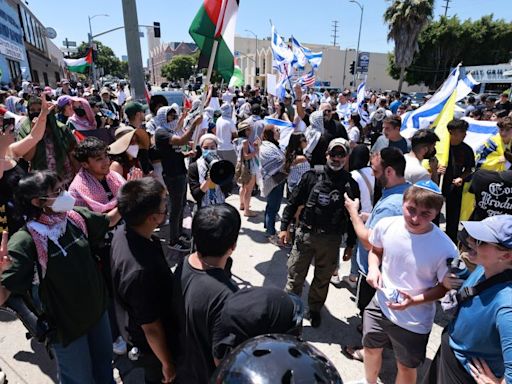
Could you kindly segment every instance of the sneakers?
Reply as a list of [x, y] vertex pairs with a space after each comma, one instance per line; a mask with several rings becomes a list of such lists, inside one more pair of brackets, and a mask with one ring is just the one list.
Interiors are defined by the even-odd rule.
[[127, 345], [125, 340], [120, 336], [115, 340], [115, 341], [113, 344], [113, 352], [118, 355], [122, 355], [126, 354], [127, 350]]
[[267, 237], [268, 241], [272, 244], [279, 247], [283, 247], [284, 245], [281, 241], [277, 235], [271, 235]]
[[321, 322], [321, 317], [320, 312], [310, 310], [306, 315], [305, 317], [308, 319], [309, 319], [311, 327], [316, 328], [317, 328], [320, 326]]
[[177, 242], [173, 244], [169, 244], [168, 247], [169, 249], [181, 252], [189, 252], [190, 250], [190, 243], [186, 243], [181, 240], [178, 240]]
[[0, 371], [0, 384], [2, 384], [7, 383], [6, 378], [6, 374], [4, 372]]
[[330, 281], [330, 283], [334, 285], [336, 288], [340, 288], [341, 284], [341, 281], [339, 275], [332, 275]]
[[344, 276], [342, 277], [342, 281], [348, 285], [349, 285], [350, 288], [355, 289], [357, 286], [357, 276], [354, 281], [354, 276], [350, 275], [346, 276]]

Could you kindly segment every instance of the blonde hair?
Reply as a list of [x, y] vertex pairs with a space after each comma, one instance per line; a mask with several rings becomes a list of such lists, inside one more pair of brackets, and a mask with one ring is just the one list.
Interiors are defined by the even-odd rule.
[[433, 209], [440, 212], [444, 203], [444, 197], [440, 194], [413, 185], [404, 193], [403, 200], [405, 202], [412, 202], [416, 205], [429, 209]]

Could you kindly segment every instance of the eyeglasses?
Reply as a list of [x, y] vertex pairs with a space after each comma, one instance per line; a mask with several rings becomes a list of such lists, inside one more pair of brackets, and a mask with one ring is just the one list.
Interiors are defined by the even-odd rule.
[[59, 196], [66, 190], [61, 187], [57, 188], [55, 191], [45, 196], [38, 197], [40, 198], [38, 199], [45, 200], [58, 197]]

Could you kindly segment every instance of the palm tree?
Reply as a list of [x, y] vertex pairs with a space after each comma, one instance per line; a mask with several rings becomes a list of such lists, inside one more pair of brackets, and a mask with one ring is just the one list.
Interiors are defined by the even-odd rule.
[[395, 43], [394, 53], [395, 63], [400, 69], [400, 76], [398, 90], [400, 93], [405, 75], [405, 69], [411, 65], [414, 55], [418, 48], [417, 40], [420, 33], [423, 28], [433, 16], [433, 4], [434, 0], [393, 0], [393, 2], [387, 9], [384, 14], [384, 19], [387, 24], [389, 29], [388, 36], [388, 41], [393, 40]]

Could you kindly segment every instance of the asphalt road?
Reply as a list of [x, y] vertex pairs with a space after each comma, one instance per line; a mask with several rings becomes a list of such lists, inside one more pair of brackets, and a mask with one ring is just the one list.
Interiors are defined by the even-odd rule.
[[[334, 363], [345, 382], [362, 378], [364, 374], [363, 363], [349, 360], [340, 353], [341, 346], [359, 344], [361, 335], [355, 330], [360, 321], [355, 303], [355, 292], [344, 285], [338, 289], [331, 285], [326, 304], [322, 312], [322, 325], [316, 329], [310, 327], [308, 321], [304, 321], [304, 339], [318, 348]], [[273, 286], [284, 289], [286, 278], [286, 270], [287, 252], [269, 243], [264, 236], [263, 223], [264, 200], [253, 198], [251, 206], [254, 211], [259, 212], [258, 217], [242, 219], [242, 228], [236, 251], [233, 256], [234, 262], [232, 270], [235, 282], [241, 286]], [[54, 361], [50, 360], [43, 346], [32, 340], [26, 340], [25, 330], [21, 323], [10, 315], [0, 312], [0, 367], [7, 375], [9, 384], [44, 384], [56, 382], [56, 373]], [[420, 370], [419, 378], [434, 356], [440, 341], [441, 330], [447, 324], [447, 320], [438, 307], [438, 314], [428, 345], [427, 360]], [[115, 364], [119, 371], [123, 382], [127, 384], [144, 382], [141, 370], [132, 366], [131, 362], [125, 357], [117, 357]], [[392, 351], [385, 351], [384, 363], [380, 378], [383, 383], [393, 383], [396, 372]], [[180, 256], [170, 251], [166, 254], [170, 264], [175, 265]], [[304, 293], [305, 299], [311, 282], [313, 268], [310, 268]], [[340, 275], [349, 274], [349, 263], [342, 262]], [[238, 196], [234, 195], [227, 200], [238, 207]], [[166, 227], [161, 230], [161, 237], [166, 238]], [[190, 216], [185, 221], [185, 226], [190, 228]]]

